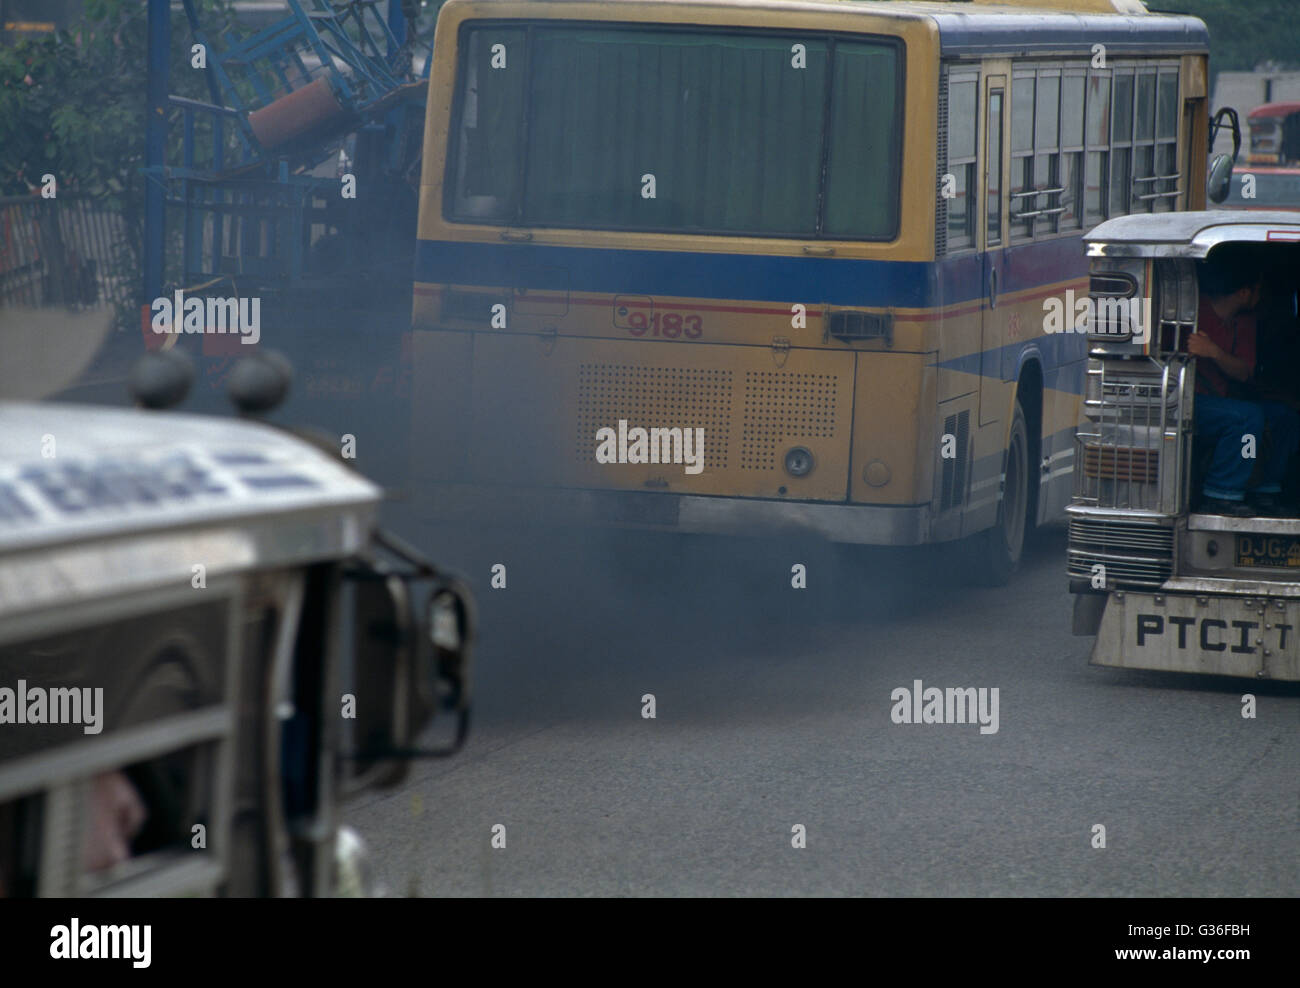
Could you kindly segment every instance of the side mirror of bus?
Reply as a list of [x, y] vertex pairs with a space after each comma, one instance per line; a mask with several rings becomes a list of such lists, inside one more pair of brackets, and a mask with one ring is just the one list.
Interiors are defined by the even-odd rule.
[[1233, 158], [1226, 154], [1219, 154], [1212, 161], [1207, 182], [1207, 198], [1216, 204], [1224, 202], [1229, 193], [1233, 169]]

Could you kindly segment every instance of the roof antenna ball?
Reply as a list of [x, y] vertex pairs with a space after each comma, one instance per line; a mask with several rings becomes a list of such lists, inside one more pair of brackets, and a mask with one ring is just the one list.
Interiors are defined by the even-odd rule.
[[145, 353], [133, 366], [128, 377], [128, 389], [137, 405], [146, 409], [161, 410], [171, 408], [183, 402], [190, 391], [195, 375], [195, 368], [192, 360], [182, 351], [175, 349], [167, 349]]
[[275, 351], [263, 350], [240, 359], [231, 371], [227, 384], [228, 397], [243, 416], [268, 412], [279, 406], [288, 394], [293, 375], [292, 365], [284, 355]]

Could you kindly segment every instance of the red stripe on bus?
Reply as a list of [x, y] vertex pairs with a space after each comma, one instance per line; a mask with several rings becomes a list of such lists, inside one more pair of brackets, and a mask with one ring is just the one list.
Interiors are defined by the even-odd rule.
[[[737, 305], [731, 306], [689, 303], [661, 303], [660, 309], [735, 313], [746, 315], [768, 314], [790, 316], [789, 308], [771, 308]], [[965, 315], [984, 310], [985, 300], [957, 307], [916, 313], [900, 314], [896, 317], [899, 322], [926, 322]], [[551, 294], [529, 294], [525, 297], [530, 301], [590, 306], [612, 306], [619, 297], [575, 298]], [[1052, 288], [1028, 294], [1012, 294], [1002, 297], [1008, 302], [1024, 302], [1047, 298], [1057, 294], [1058, 289]], [[623, 307], [653, 309], [655, 303], [626, 300], [620, 303]], [[424, 288], [415, 285], [414, 294], [425, 296], [433, 296], [442, 293], [442, 288]], [[821, 317], [824, 313], [817, 309], [807, 309], [806, 316]], [[1087, 283], [1082, 279], [1066, 285], [1079, 285]]]

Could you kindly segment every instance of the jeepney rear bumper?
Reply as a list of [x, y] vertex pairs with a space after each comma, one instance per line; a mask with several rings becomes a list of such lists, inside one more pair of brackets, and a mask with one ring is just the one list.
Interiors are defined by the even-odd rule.
[[1114, 591], [1107, 598], [1091, 660], [1093, 665], [1288, 681], [1300, 681], [1300, 599], [1281, 597], [1185, 593]]
[[837, 542], [882, 545], [918, 545], [930, 540], [929, 505], [880, 506], [787, 501], [642, 492], [452, 484], [431, 484], [431, 515], [439, 521], [459, 521], [489, 525], [526, 523], [558, 527], [602, 527], [748, 536], [793, 533], [810, 534]]

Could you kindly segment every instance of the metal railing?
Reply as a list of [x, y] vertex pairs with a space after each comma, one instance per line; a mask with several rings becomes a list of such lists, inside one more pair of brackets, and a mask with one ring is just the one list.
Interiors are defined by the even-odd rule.
[[72, 196], [44, 199], [36, 196], [0, 197], [0, 307], [35, 307], [62, 306], [77, 308], [111, 304], [126, 312], [137, 285], [130, 275], [136, 266], [124, 216], [96, 200]]

